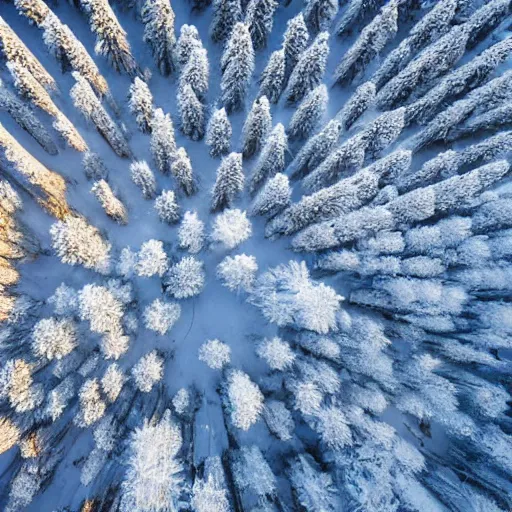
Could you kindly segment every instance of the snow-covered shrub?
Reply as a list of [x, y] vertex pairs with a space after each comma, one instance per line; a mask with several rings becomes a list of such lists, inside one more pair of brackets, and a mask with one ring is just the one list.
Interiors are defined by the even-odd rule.
[[170, 268], [166, 275], [164, 282], [166, 292], [176, 298], [180, 299], [192, 297], [200, 294], [204, 287], [205, 283], [205, 275], [203, 262], [191, 256], [187, 256]]
[[233, 257], [229, 256], [225, 258], [217, 267], [217, 276], [230, 291], [247, 291], [251, 290], [255, 280], [258, 267], [255, 257], [244, 254], [240, 254]]
[[179, 318], [181, 314], [181, 308], [179, 304], [175, 303], [168, 303], [164, 302], [159, 299], [156, 299], [145, 308], [143, 316], [146, 328], [155, 331], [162, 335], [166, 334], [169, 331]]
[[146, 393], [150, 392], [154, 385], [162, 379], [164, 368], [164, 360], [158, 355], [156, 351], [151, 351], [140, 359], [134, 366], [132, 369], [132, 376], [138, 389], [142, 392]]
[[278, 337], [275, 337], [271, 339], [266, 339], [259, 344], [256, 350], [257, 355], [264, 360], [272, 370], [278, 370], [280, 371], [288, 369], [292, 366], [296, 357], [289, 344]]
[[160, 219], [165, 222], [171, 224], [176, 223], [179, 219], [179, 215], [180, 209], [178, 204], [176, 200], [174, 191], [170, 190], [171, 191], [164, 190], [156, 199], [154, 205]]
[[32, 349], [35, 355], [39, 357], [45, 357], [49, 360], [57, 359], [61, 359], [70, 353], [77, 345], [77, 337], [76, 328], [73, 322], [68, 319], [58, 320], [54, 318], [41, 319], [36, 323], [32, 332]]
[[204, 241], [204, 224], [198, 217], [196, 212], [187, 211], [185, 213], [178, 232], [179, 244], [182, 249], [187, 249], [190, 253], [195, 254], [201, 251]]
[[143, 243], [137, 255], [134, 269], [137, 274], [142, 277], [151, 277], [155, 275], [163, 276], [168, 267], [168, 262], [167, 255], [163, 247], [163, 243], [161, 241], [153, 239]]
[[252, 233], [251, 223], [247, 218], [246, 213], [238, 209], [229, 209], [217, 216], [214, 222], [211, 237], [213, 241], [221, 244], [228, 249], [232, 249], [239, 245], [250, 237]]
[[206, 341], [200, 348], [198, 356], [199, 360], [207, 364], [211, 369], [219, 370], [230, 362], [230, 355], [231, 351], [229, 346], [216, 339]]

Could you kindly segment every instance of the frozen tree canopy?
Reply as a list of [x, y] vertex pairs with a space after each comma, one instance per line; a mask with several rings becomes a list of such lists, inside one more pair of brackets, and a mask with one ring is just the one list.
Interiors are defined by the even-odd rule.
[[512, 510], [511, 404], [512, 268], [512, 6], [509, 0], [15, 0], [0, 2], [0, 336], [0, 508], [8, 512], [306, 512], [504, 512]]

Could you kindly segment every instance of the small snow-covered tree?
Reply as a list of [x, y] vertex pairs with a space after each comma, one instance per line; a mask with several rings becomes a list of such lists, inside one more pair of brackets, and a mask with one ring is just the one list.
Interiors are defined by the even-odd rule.
[[47, 318], [38, 321], [35, 325], [32, 334], [32, 349], [35, 355], [39, 357], [44, 357], [50, 360], [57, 359], [61, 359], [70, 353], [77, 345], [77, 337], [76, 328], [73, 322], [68, 319], [58, 320], [54, 318]]
[[121, 250], [118, 260], [116, 264], [116, 270], [118, 274], [126, 278], [132, 277], [135, 271], [135, 267], [137, 260], [137, 253], [133, 251], [128, 247], [126, 247]]
[[101, 396], [100, 389], [100, 385], [97, 379], [88, 379], [82, 386], [79, 393], [80, 412], [76, 419], [77, 425], [85, 428], [95, 423], [104, 416], [106, 405]]
[[210, 456], [205, 461], [203, 478], [200, 478], [196, 475], [192, 489], [192, 506], [196, 512], [209, 512], [214, 510], [217, 512], [230, 512], [231, 509], [227, 487], [221, 460], [219, 456]]
[[77, 72], [73, 72], [72, 74], [76, 82], [70, 91], [70, 95], [76, 108], [82, 113], [87, 120], [91, 120], [97, 129], [118, 156], [123, 157], [130, 157], [131, 151], [124, 135], [118, 126], [111, 118], [95, 94], [88, 81], [81, 75]]
[[174, 129], [170, 114], [165, 114], [161, 108], [157, 108], [153, 114], [153, 119], [151, 122], [151, 140], [149, 144], [153, 158], [158, 169], [161, 173], [166, 174], [171, 173], [171, 166], [176, 154], [176, 141], [174, 137]]
[[336, 326], [336, 314], [344, 297], [337, 295], [334, 289], [322, 283], [317, 283], [311, 280], [305, 262], [298, 263], [291, 260], [287, 265], [280, 265], [271, 269], [258, 278], [249, 300], [253, 304], [260, 308], [265, 317], [279, 326], [293, 326], [325, 334]]
[[196, 212], [187, 211], [184, 215], [183, 219], [178, 232], [179, 244], [182, 249], [187, 249], [190, 253], [195, 254], [201, 251], [204, 241], [204, 224], [198, 217]]
[[251, 236], [252, 232], [251, 222], [247, 218], [246, 213], [238, 209], [228, 209], [217, 216], [214, 222], [211, 237], [213, 241], [221, 244], [228, 249], [233, 249]]
[[126, 377], [116, 363], [113, 363], [108, 366], [101, 380], [102, 390], [110, 403], [115, 402], [119, 395], [126, 381]]
[[130, 438], [130, 457], [128, 461], [128, 467], [122, 487], [121, 510], [126, 511], [131, 510], [163, 512], [172, 510], [177, 502], [183, 487], [183, 466], [177, 455], [182, 447], [183, 441], [180, 428], [172, 419], [168, 409], [160, 421], [155, 424], [145, 420], [142, 428], [136, 428]]
[[182, 132], [193, 140], [197, 141], [203, 138], [205, 127], [204, 105], [200, 101], [194, 92], [193, 88], [187, 83], [180, 87], [178, 94], [178, 103], [181, 119], [180, 127]]
[[210, 36], [214, 42], [223, 42], [229, 37], [236, 23], [242, 20], [242, 13], [241, 0], [214, 0], [213, 8], [214, 10], [213, 18], [210, 27]]
[[368, 81], [358, 87], [350, 98], [336, 116], [345, 130], [348, 130], [357, 120], [365, 112], [372, 106], [375, 101], [376, 89], [374, 82]]
[[123, 313], [123, 305], [106, 287], [98, 285], [90, 284], [84, 286], [80, 291], [78, 296], [79, 306], [79, 313], [80, 319], [89, 321], [90, 329], [93, 332], [102, 334], [120, 329], [121, 321]]
[[176, 200], [174, 191], [164, 191], [156, 198], [154, 206], [157, 212], [160, 219], [164, 222], [171, 224], [178, 222], [180, 215], [180, 208]]
[[80, 477], [80, 481], [82, 485], [86, 486], [93, 482], [100, 473], [107, 461], [108, 454], [103, 450], [95, 448], [89, 452], [82, 467]]
[[292, 415], [283, 402], [278, 400], [268, 400], [265, 404], [263, 415], [265, 421], [271, 433], [275, 435], [280, 441], [287, 441], [291, 440], [295, 425]]
[[218, 370], [222, 369], [225, 365], [229, 364], [231, 351], [229, 346], [216, 339], [206, 341], [199, 349], [198, 356], [199, 360], [208, 365], [211, 369]]
[[9, 419], [5, 417], [0, 417], [0, 454], [6, 452], [11, 448], [16, 445], [19, 440], [20, 436], [20, 432], [18, 427]]
[[256, 350], [257, 355], [264, 360], [272, 370], [276, 370], [283, 371], [289, 369], [293, 364], [296, 357], [289, 344], [278, 337], [275, 337], [271, 339], [266, 339], [259, 344]]
[[129, 89], [129, 104], [130, 112], [135, 115], [136, 121], [139, 128], [143, 133], [147, 133], [151, 131], [153, 112], [153, 97], [147, 83], [138, 77], [135, 78]]
[[48, 393], [43, 413], [44, 419], [48, 418], [55, 422], [60, 417], [69, 404], [71, 400], [75, 395], [75, 386], [72, 377], [69, 376], [64, 379]]
[[179, 67], [183, 68], [187, 63], [193, 50], [202, 48], [202, 44], [197, 29], [194, 25], [183, 24], [180, 29], [180, 36], [174, 49], [175, 60]]
[[142, 277], [150, 277], [156, 275], [163, 276], [168, 267], [167, 255], [163, 247], [163, 242], [152, 239], [143, 243], [137, 255], [135, 266], [136, 274]]
[[187, 256], [171, 267], [165, 277], [164, 284], [166, 292], [176, 298], [181, 299], [195, 296], [201, 293], [205, 285], [205, 279], [204, 266], [203, 262], [191, 256]]
[[174, 70], [175, 66], [173, 56], [173, 50], [176, 43], [176, 38], [174, 25], [175, 21], [175, 15], [169, 0], [146, 0], [141, 11], [141, 15], [144, 28], [143, 40], [150, 46], [160, 73], [165, 76], [169, 75]]
[[46, 301], [53, 306], [56, 314], [66, 316], [74, 314], [76, 312], [78, 305], [78, 298], [76, 290], [68, 286], [64, 283], [62, 283], [55, 290], [54, 294]]
[[252, 40], [254, 49], [257, 50], [266, 46], [267, 40], [269, 35], [272, 30], [274, 12], [278, 5], [277, 0], [250, 0], [246, 8], [245, 21], [248, 25]]
[[164, 368], [164, 360], [153, 350], [144, 356], [136, 363], [132, 369], [132, 376], [138, 389], [144, 393], [150, 392], [154, 385], [162, 379]]
[[181, 314], [181, 306], [176, 303], [171, 303], [165, 302], [159, 299], [156, 299], [145, 308], [143, 316], [144, 318], [144, 323], [147, 329], [157, 332], [161, 335], [166, 334], [173, 326], [179, 318]]
[[247, 374], [239, 370], [235, 369], [228, 372], [224, 385], [223, 396], [225, 408], [228, 412], [232, 423], [235, 427], [246, 431], [255, 423], [257, 422], [263, 410], [264, 405], [263, 402], [264, 398], [259, 388], [250, 378]]
[[266, 96], [271, 103], [277, 103], [284, 87], [285, 73], [285, 59], [283, 50], [278, 50], [272, 53], [265, 68], [260, 77], [260, 86], [258, 96]]
[[132, 181], [140, 188], [145, 199], [151, 199], [155, 197], [156, 193], [156, 182], [154, 174], [145, 160], [141, 161], [133, 161], [130, 165], [130, 170]]
[[0, 370], [0, 398], [7, 398], [11, 407], [18, 413], [22, 413], [33, 410], [42, 403], [44, 396], [42, 385], [38, 384], [34, 384], [32, 374], [35, 366], [22, 359], [9, 359]]
[[117, 326], [116, 328], [113, 328], [108, 332], [103, 335], [100, 346], [105, 359], [112, 359], [117, 360], [128, 351], [130, 340], [129, 336], [126, 336], [123, 331], [121, 326]]
[[80, 4], [88, 14], [90, 26], [92, 31], [97, 37], [95, 48], [95, 53], [105, 57], [117, 72], [125, 72], [133, 77], [137, 72], [137, 65], [134, 58], [131, 53], [131, 49], [126, 37], [126, 33], [119, 23], [118, 19], [109, 4], [108, 0], [80, 0]]
[[313, 33], [315, 33], [329, 29], [331, 23], [338, 13], [338, 2], [335, 0], [310, 0], [304, 10], [304, 18], [307, 25], [311, 29]]
[[286, 30], [284, 34], [283, 42], [284, 62], [285, 69], [284, 74], [285, 78], [282, 86], [284, 86], [302, 55], [308, 46], [309, 39], [309, 35], [303, 14], [302, 12], [288, 21]]
[[190, 86], [197, 97], [200, 101], [204, 101], [208, 89], [209, 71], [209, 64], [206, 50], [201, 47], [193, 48], [186, 64], [181, 72], [179, 85], [181, 92], [187, 83]]
[[108, 175], [108, 171], [103, 161], [98, 154], [90, 151], [86, 151], [83, 156], [82, 161], [82, 165], [84, 169], [87, 179], [92, 179], [96, 180], [107, 179]]
[[231, 124], [227, 116], [225, 109], [222, 108], [215, 111], [209, 121], [207, 129], [205, 142], [210, 148], [210, 155], [213, 157], [223, 156], [229, 153], [231, 143], [232, 129]]
[[249, 211], [251, 215], [262, 215], [270, 217], [279, 213], [290, 204], [292, 191], [290, 187], [288, 177], [282, 173], [278, 173], [274, 177], [270, 178], [254, 200]]
[[99, 272], [103, 273], [108, 272], [110, 252], [110, 244], [105, 242], [96, 228], [88, 224], [84, 217], [67, 216], [64, 221], [59, 221], [52, 225], [50, 229], [50, 233], [52, 241], [52, 246], [63, 263], [74, 265], [82, 265], [87, 268], [93, 269]]
[[315, 131], [326, 110], [328, 99], [328, 92], [325, 85], [321, 84], [310, 92], [306, 96], [294, 113], [289, 124], [287, 131], [290, 140], [301, 139], [307, 139], [311, 133]]
[[253, 105], [245, 121], [243, 129], [243, 149], [242, 153], [244, 158], [250, 157], [259, 151], [272, 127], [272, 121], [269, 102], [265, 95], [254, 101]]
[[234, 27], [221, 59], [221, 67], [223, 74], [221, 83], [222, 101], [228, 114], [243, 109], [248, 86], [252, 76], [254, 68], [254, 51], [250, 34], [247, 26], [243, 23], [237, 23]]
[[107, 215], [120, 224], [127, 224], [128, 220], [128, 216], [126, 208], [120, 199], [117, 198], [114, 194], [108, 183], [103, 179], [96, 181], [91, 189], [91, 191], [96, 197], [105, 211]]
[[172, 404], [175, 410], [178, 415], [182, 415], [186, 413], [190, 406], [191, 402], [191, 397], [189, 392], [186, 388], [182, 388], [178, 390], [172, 400]]
[[231, 153], [223, 158], [217, 170], [216, 181], [212, 191], [212, 196], [211, 211], [221, 210], [230, 205], [239, 193], [243, 190], [245, 179], [242, 167], [242, 155], [239, 153]]
[[255, 280], [258, 267], [255, 257], [244, 254], [240, 254], [233, 257], [229, 256], [223, 259], [217, 268], [217, 276], [228, 289], [232, 291], [243, 291], [247, 292], [251, 290]]

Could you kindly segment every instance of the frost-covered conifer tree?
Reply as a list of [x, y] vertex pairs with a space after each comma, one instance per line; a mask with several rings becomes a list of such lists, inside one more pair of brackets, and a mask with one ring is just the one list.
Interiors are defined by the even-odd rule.
[[130, 164], [130, 170], [132, 181], [141, 189], [143, 197], [146, 199], [151, 199], [155, 197], [156, 193], [156, 182], [154, 174], [145, 161], [135, 161]]
[[195, 296], [201, 293], [205, 284], [205, 275], [203, 262], [191, 256], [187, 256], [171, 267], [167, 273], [164, 281], [165, 291], [176, 298], [181, 299]]
[[263, 409], [263, 401], [264, 397], [259, 388], [250, 378], [247, 374], [239, 370], [231, 370], [227, 375], [223, 390], [223, 396], [225, 408], [229, 413], [230, 419], [234, 427], [244, 430], [248, 430], [252, 425], [258, 421]]
[[211, 207], [212, 211], [221, 210], [230, 205], [235, 198], [243, 189], [245, 180], [242, 167], [242, 155], [239, 153], [230, 153], [228, 156], [224, 157], [217, 171], [216, 181], [212, 193], [212, 202]]
[[319, 85], [325, 72], [329, 48], [328, 39], [330, 35], [326, 32], [321, 32], [309, 47], [300, 54], [299, 59], [293, 70], [289, 79], [287, 87], [284, 94], [288, 104], [294, 104], [304, 98], [308, 92], [312, 90]]
[[247, 292], [251, 289], [256, 277], [256, 274], [258, 267], [255, 256], [248, 256], [245, 254], [241, 254], [233, 257], [228, 256], [217, 266], [217, 276], [230, 291], [243, 291]]
[[138, 276], [149, 277], [156, 275], [162, 277], [168, 267], [167, 255], [163, 247], [163, 243], [161, 241], [152, 239], [142, 244], [140, 250], [137, 255], [135, 266], [135, 270]]
[[326, 110], [328, 99], [328, 93], [325, 85], [321, 84], [310, 92], [307, 95], [294, 113], [287, 130], [290, 140], [301, 139], [306, 139], [317, 127]]
[[215, 111], [209, 121], [207, 129], [205, 142], [210, 148], [210, 155], [213, 157], [217, 157], [225, 155], [229, 152], [231, 144], [232, 129], [231, 124], [227, 116], [225, 109], [222, 108]]
[[251, 178], [250, 190], [253, 194], [267, 179], [284, 170], [285, 164], [286, 153], [288, 149], [288, 141], [284, 127], [281, 123], [278, 123], [271, 132], [253, 169], [253, 174]]
[[358, 87], [351, 97], [336, 116], [337, 119], [341, 122], [344, 129], [347, 130], [358, 120], [360, 116], [370, 108], [375, 102], [376, 89], [375, 85], [371, 80]]
[[321, 31], [327, 30], [338, 12], [338, 2], [335, 0], [310, 0], [307, 4], [304, 10], [304, 18], [307, 25], [311, 30], [314, 33]]
[[347, 32], [351, 32], [356, 26], [359, 26], [359, 22], [368, 16], [373, 15], [382, 3], [380, 0], [350, 0], [346, 9], [339, 21], [335, 29], [336, 35], [341, 36]]
[[156, 299], [146, 307], [143, 314], [144, 322], [146, 328], [157, 332], [161, 335], [166, 334], [178, 320], [181, 314], [181, 306], [176, 303], [171, 303], [165, 302], [159, 299]]
[[278, 337], [273, 337], [275, 338], [263, 340], [258, 346], [256, 350], [257, 355], [267, 363], [269, 367], [273, 370], [283, 371], [289, 369], [293, 364], [296, 357], [289, 344]]
[[192, 87], [187, 82], [184, 85], [180, 87], [178, 94], [178, 103], [181, 119], [180, 127], [182, 132], [193, 140], [198, 140], [202, 139], [204, 135], [205, 123], [204, 106], [197, 97]]
[[116, 363], [113, 363], [108, 366], [101, 380], [102, 390], [110, 403], [115, 402], [119, 395], [126, 381], [126, 377]]
[[238, 209], [227, 209], [221, 214], [217, 216], [214, 222], [211, 237], [213, 242], [222, 244], [226, 248], [231, 250], [246, 240], [251, 236], [252, 232], [251, 222], [247, 218], [246, 213]]
[[204, 100], [208, 89], [209, 71], [209, 64], [207, 54], [205, 49], [201, 47], [192, 49], [190, 56], [180, 75], [180, 90], [184, 90], [185, 84], [191, 85], [190, 86], [200, 101]]
[[284, 50], [278, 50], [272, 53], [265, 68], [260, 77], [260, 87], [258, 96], [266, 96], [271, 103], [277, 103], [284, 87], [285, 73], [285, 67]]
[[52, 246], [63, 263], [74, 265], [82, 265], [87, 268], [93, 269], [99, 272], [104, 273], [108, 271], [109, 263], [110, 244], [105, 242], [96, 228], [88, 224], [84, 217], [67, 216], [65, 220], [56, 222], [50, 229], [50, 233], [52, 240]]
[[277, 173], [276, 175], [269, 179], [262, 189], [255, 198], [251, 206], [250, 211], [250, 215], [262, 215], [271, 217], [277, 214], [290, 204], [291, 196], [292, 192], [289, 183], [288, 177], [281, 173]]
[[164, 366], [164, 359], [155, 351], [151, 351], [140, 359], [132, 368], [132, 374], [135, 384], [140, 391], [144, 393], [149, 393], [155, 384], [161, 380], [163, 376]]
[[109, 4], [108, 0], [80, 0], [80, 4], [88, 14], [90, 26], [92, 31], [97, 37], [95, 48], [96, 53], [105, 57], [117, 72], [124, 72], [132, 76], [136, 75], [138, 69], [124, 30], [121, 26], [115, 14]]
[[295, 426], [292, 416], [290, 412], [282, 401], [276, 400], [268, 400], [265, 404], [263, 415], [266, 424], [272, 434], [282, 441], [288, 441], [292, 439], [293, 433]]
[[151, 125], [152, 130], [150, 144], [151, 152], [156, 165], [160, 172], [166, 174], [170, 173], [173, 160], [174, 160], [177, 149], [175, 138], [173, 125], [170, 114], [164, 114], [162, 109], [155, 109]]
[[216, 456], [206, 458], [204, 466], [204, 474], [201, 479], [197, 474], [192, 489], [192, 505], [197, 512], [207, 512], [214, 510], [217, 512], [229, 512], [231, 508], [225, 476], [220, 457]]
[[222, 42], [229, 38], [236, 23], [242, 21], [242, 13], [241, 0], [214, 0], [213, 7], [214, 12], [212, 21], [210, 27], [210, 36], [214, 42]]
[[97, 285], [87, 285], [82, 288], [78, 295], [79, 315], [81, 320], [88, 321], [91, 332], [103, 334], [119, 330], [123, 313], [123, 305], [106, 287]]
[[76, 290], [62, 283], [55, 290], [54, 294], [48, 298], [47, 302], [52, 305], [57, 315], [63, 315], [68, 316], [76, 312], [78, 305], [78, 298]]
[[76, 419], [77, 425], [85, 428], [95, 423], [104, 416], [106, 405], [101, 396], [100, 391], [100, 385], [97, 379], [88, 379], [82, 386], [79, 392], [80, 412]]
[[285, 69], [283, 86], [284, 86], [308, 45], [309, 39], [309, 35], [302, 12], [288, 21], [286, 30], [284, 36], [282, 49], [284, 54], [284, 65]]
[[265, 95], [254, 101], [253, 105], [245, 121], [243, 129], [243, 148], [242, 153], [244, 158], [250, 157], [259, 151], [272, 127], [272, 121], [269, 102]]
[[128, 216], [126, 208], [120, 199], [117, 198], [114, 194], [108, 183], [103, 179], [96, 182], [91, 189], [91, 191], [96, 197], [105, 211], [107, 215], [120, 224], [127, 224], [128, 220]]
[[195, 193], [197, 189], [196, 181], [192, 172], [192, 165], [185, 149], [186, 148], [179, 148], [174, 155], [174, 159], [171, 165], [171, 173], [177, 184], [186, 195], [189, 196]]
[[178, 238], [180, 243], [180, 247], [193, 254], [197, 254], [203, 247], [204, 239], [204, 223], [198, 217], [196, 212], [187, 211], [183, 217], [178, 234]]
[[229, 346], [216, 339], [206, 341], [200, 348], [198, 354], [198, 359], [208, 365], [211, 369], [218, 370], [222, 369], [225, 365], [229, 364], [231, 351]]
[[257, 50], [266, 46], [268, 36], [272, 30], [274, 13], [278, 3], [276, 0], [250, 0], [246, 8], [245, 21], [247, 23], [252, 40], [254, 49]]
[[59, 320], [52, 318], [47, 318], [41, 320], [36, 323], [32, 332], [32, 351], [39, 357], [44, 357], [50, 360], [57, 359], [61, 359], [70, 353], [77, 345], [77, 337], [76, 328], [73, 322], [69, 319]]
[[173, 72], [175, 67], [173, 53], [174, 47], [176, 43], [176, 38], [174, 25], [175, 21], [175, 15], [169, 0], [146, 0], [141, 11], [141, 15], [144, 26], [143, 40], [150, 45], [154, 57], [159, 70], [162, 75], [166, 76]]
[[374, 20], [363, 29], [359, 37], [352, 47], [346, 52], [337, 68], [335, 72], [335, 79], [339, 84], [349, 83], [359, 74], [363, 73], [373, 58], [381, 52], [387, 43], [395, 37], [398, 27], [397, 23], [398, 19], [398, 1], [393, 0], [383, 7], [381, 13], [374, 18]]
[[87, 178], [96, 180], [107, 179], [108, 175], [108, 170], [105, 165], [103, 161], [98, 154], [90, 151], [86, 151], [83, 156], [82, 160], [82, 164]]
[[247, 25], [238, 22], [234, 27], [221, 59], [221, 66], [223, 74], [221, 83], [222, 97], [222, 101], [228, 114], [242, 109], [244, 105], [247, 89], [253, 73], [254, 67], [254, 51], [249, 31]]
[[76, 81], [75, 85], [70, 89], [70, 95], [76, 108], [83, 114], [86, 119], [91, 120], [101, 134], [119, 157], [125, 157], [130, 156], [131, 152], [124, 135], [116, 124], [111, 118], [106, 111], [90, 86], [89, 82], [77, 72], [73, 72], [73, 76]]
[[197, 28], [193, 25], [183, 24], [180, 29], [180, 36], [174, 48], [174, 58], [178, 66], [182, 68], [186, 65], [192, 53], [196, 49], [202, 49], [202, 43]]
[[153, 112], [153, 97], [147, 83], [138, 77], [135, 77], [134, 81], [130, 87], [129, 92], [129, 106], [131, 113], [135, 115], [136, 121], [139, 128], [143, 133], [147, 133], [151, 131]]
[[154, 205], [160, 219], [164, 222], [171, 224], [178, 222], [180, 215], [180, 208], [175, 198], [175, 194], [172, 190], [168, 191], [164, 190], [156, 199]]

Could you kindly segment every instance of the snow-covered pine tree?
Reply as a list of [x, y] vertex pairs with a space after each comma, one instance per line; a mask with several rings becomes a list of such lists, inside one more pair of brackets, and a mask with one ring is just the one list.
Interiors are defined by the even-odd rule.
[[287, 130], [288, 136], [290, 140], [301, 139], [306, 139], [315, 131], [326, 111], [328, 100], [328, 93], [327, 88], [323, 83], [311, 91], [306, 96], [294, 113], [291, 119]]
[[202, 48], [194, 48], [191, 52], [190, 56], [180, 75], [180, 89], [182, 89], [185, 84], [189, 84], [200, 101], [204, 101], [208, 89], [209, 71], [209, 64], [206, 49]]
[[182, 25], [180, 29], [180, 36], [174, 48], [174, 59], [179, 68], [182, 69], [187, 63], [190, 56], [195, 49], [201, 49], [203, 46], [199, 33], [194, 25]]
[[383, 0], [350, 0], [346, 9], [340, 19], [335, 29], [335, 33], [340, 36], [352, 31], [355, 27], [359, 26], [359, 22], [367, 17], [372, 16], [378, 10], [379, 6], [383, 4]]
[[288, 104], [294, 104], [303, 99], [307, 94], [321, 83], [326, 68], [327, 58], [329, 54], [329, 47], [328, 40], [329, 36], [328, 32], [321, 32], [307, 49], [303, 51], [290, 76], [287, 87], [284, 94]]
[[170, 114], [164, 114], [162, 109], [155, 109], [151, 125], [152, 128], [151, 132], [150, 149], [155, 163], [160, 172], [164, 174], [170, 174], [172, 162], [175, 158], [175, 154], [177, 150], [173, 125]]
[[168, 262], [167, 255], [164, 249], [162, 241], [152, 239], [143, 243], [136, 257], [135, 268], [135, 272], [142, 277], [151, 277], [155, 275], [162, 276], [168, 268]]
[[244, 158], [249, 158], [259, 151], [272, 127], [272, 121], [269, 102], [265, 95], [254, 101], [253, 105], [244, 123], [242, 136], [243, 138], [243, 148], [242, 153]]
[[304, 19], [302, 12], [288, 21], [283, 41], [282, 50], [284, 54], [284, 74], [283, 87], [285, 86], [292, 72], [308, 45], [309, 39], [309, 34]]
[[260, 86], [258, 96], [266, 96], [271, 103], [277, 103], [284, 87], [285, 73], [285, 65], [284, 50], [277, 50], [272, 53], [265, 68], [260, 77]]
[[174, 191], [167, 191], [165, 190], [156, 198], [154, 206], [157, 212], [160, 219], [168, 224], [172, 224], [178, 222], [180, 215], [180, 209], [175, 197]]
[[82, 165], [86, 175], [87, 179], [91, 179], [96, 180], [104, 179], [106, 180], [108, 176], [108, 171], [103, 161], [99, 156], [100, 155], [90, 151], [84, 153], [82, 160]]
[[217, 277], [222, 281], [224, 286], [231, 290], [236, 292], [243, 291], [247, 292], [251, 289], [256, 277], [256, 274], [258, 267], [255, 256], [248, 256], [245, 254], [240, 254], [233, 257], [228, 256], [217, 266]]
[[118, 156], [123, 157], [127, 157], [131, 155], [131, 151], [123, 133], [117, 125], [111, 118], [95, 94], [88, 81], [77, 72], [73, 72], [73, 76], [76, 82], [70, 91], [70, 95], [76, 108], [83, 114], [86, 119], [91, 120], [98, 130]]
[[141, 11], [141, 15], [144, 28], [143, 40], [150, 45], [154, 57], [158, 68], [161, 74], [166, 76], [172, 73], [175, 67], [173, 50], [176, 43], [175, 26], [175, 15], [169, 0], [146, 0]]
[[266, 46], [268, 37], [272, 30], [274, 13], [278, 5], [277, 0], [250, 0], [245, 11], [245, 22], [248, 26], [252, 40], [254, 49], [258, 50]]
[[382, 51], [386, 44], [394, 38], [398, 29], [398, 8], [399, 4], [398, 0], [392, 0], [383, 7], [381, 13], [376, 16], [362, 31], [360, 36], [353, 45], [344, 55], [340, 63], [335, 71], [335, 79], [337, 83], [342, 84], [351, 83], [356, 76], [363, 73], [370, 62]]
[[277, 173], [283, 171], [285, 164], [286, 153], [288, 149], [288, 142], [284, 126], [279, 122], [271, 132], [254, 167], [251, 179], [250, 190], [252, 194], [260, 187], [265, 180]]
[[205, 280], [204, 263], [192, 256], [186, 256], [170, 268], [166, 275], [163, 283], [166, 293], [171, 295], [178, 299], [182, 299], [192, 297], [200, 294], [205, 286]]
[[217, 157], [225, 155], [229, 152], [231, 144], [232, 128], [224, 108], [220, 108], [214, 112], [208, 123], [205, 142], [210, 148], [210, 155], [213, 157]]
[[510, 13], [510, 4], [503, 0], [492, 0], [486, 3], [471, 15], [467, 22], [468, 26], [468, 30], [470, 34], [467, 43], [467, 49], [471, 50], [505, 19]]
[[309, 0], [304, 10], [304, 19], [307, 25], [311, 30], [313, 34], [323, 31], [328, 30], [333, 20], [336, 16], [338, 12], [338, 0]]
[[248, 27], [243, 23], [238, 23], [234, 26], [231, 36], [226, 45], [221, 61], [221, 66], [223, 74], [221, 83], [222, 97], [222, 101], [228, 114], [242, 109], [244, 105], [247, 89], [254, 70], [254, 51]]
[[227, 486], [223, 468], [221, 460], [219, 456], [210, 456], [205, 460], [204, 467], [204, 473], [202, 479], [197, 472], [192, 489], [192, 506], [196, 512], [208, 512], [214, 510], [217, 512], [230, 512], [231, 508], [229, 492]]
[[214, 222], [211, 237], [212, 241], [219, 244], [228, 250], [233, 249], [249, 238], [252, 233], [252, 226], [250, 220], [246, 217], [246, 212], [238, 209], [227, 209], [217, 216]]
[[208, 365], [211, 369], [220, 370], [230, 362], [230, 356], [231, 350], [228, 344], [223, 343], [217, 339], [212, 339], [202, 344], [198, 352], [198, 359]]
[[376, 89], [375, 84], [371, 81], [367, 81], [357, 88], [353, 94], [338, 113], [336, 117], [342, 124], [343, 128], [347, 130], [358, 120], [360, 116], [370, 108], [375, 103]]
[[237, 195], [243, 190], [245, 179], [242, 166], [242, 155], [239, 153], [231, 153], [223, 158], [217, 170], [216, 181], [212, 191], [212, 197], [211, 210], [214, 211], [222, 210], [231, 204]]
[[242, 9], [240, 0], [214, 0], [213, 7], [214, 12], [212, 21], [210, 27], [210, 36], [214, 42], [223, 42], [231, 36], [231, 33], [236, 23], [242, 21]]
[[120, 224], [127, 224], [128, 220], [128, 216], [126, 208], [120, 199], [115, 196], [108, 183], [103, 179], [96, 181], [91, 189], [91, 191], [96, 197], [105, 211], [107, 215]]
[[129, 104], [130, 112], [135, 115], [136, 121], [139, 128], [143, 133], [147, 133], [151, 131], [151, 127], [153, 114], [153, 97], [148, 85], [140, 77], [135, 77], [135, 78], [129, 89]]
[[145, 327], [150, 330], [157, 332], [163, 336], [169, 331], [178, 320], [181, 314], [181, 306], [176, 303], [165, 302], [159, 299], [156, 299], [145, 308], [143, 315]]
[[133, 161], [130, 165], [130, 170], [132, 181], [140, 188], [145, 199], [151, 199], [155, 197], [156, 193], [156, 182], [154, 174], [148, 165], [146, 161]]
[[174, 159], [171, 165], [171, 173], [177, 184], [186, 195], [190, 196], [196, 192], [197, 187], [192, 170], [192, 165], [185, 148], [179, 148], [174, 155]]
[[269, 179], [265, 185], [255, 198], [251, 206], [250, 211], [251, 215], [262, 215], [270, 217], [276, 215], [290, 204], [291, 196], [291, 190], [287, 176], [278, 172], [276, 175]]
[[188, 250], [188, 252], [195, 254], [201, 251], [204, 241], [204, 224], [198, 217], [196, 212], [186, 211], [178, 232], [179, 244], [180, 248]]
[[109, 4], [108, 0], [79, 0], [82, 7], [88, 14], [91, 31], [95, 34], [97, 38], [95, 48], [96, 53], [105, 57], [117, 72], [124, 72], [131, 76], [135, 76], [138, 72], [138, 67], [132, 54], [130, 46], [126, 37], [126, 33], [120, 24], [115, 14]]
[[0, 111], [4, 111], [8, 113], [20, 127], [27, 131], [47, 153], [54, 155], [58, 154], [58, 148], [45, 127], [33, 112], [24, 102], [19, 99], [8, 89], [4, 83], [0, 79]]
[[202, 139], [204, 135], [205, 125], [204, 105], [201, 102], [196, 95], [192, 87], [187, 83], [181, 84], [178, 93], [178, 105], [181, 118], [180, 129], [185, 135], [196, 141]]

